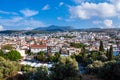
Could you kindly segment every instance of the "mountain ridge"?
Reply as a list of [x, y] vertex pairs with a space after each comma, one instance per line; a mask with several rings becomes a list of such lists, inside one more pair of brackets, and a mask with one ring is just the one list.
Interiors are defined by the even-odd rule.
[[73, 30], [75, 28], [71, 26], [59, 26], [55, 25], [51, 25], [47, 27], [39, 27], [32, 30], [42, 30], [49, 31], [53, 30], [58, 31], [64, 31]]

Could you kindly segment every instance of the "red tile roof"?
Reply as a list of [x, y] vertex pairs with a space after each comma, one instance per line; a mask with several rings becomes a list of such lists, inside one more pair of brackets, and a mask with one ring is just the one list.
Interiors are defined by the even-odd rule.
[[43, 48], [41, 49], [46, 48], [48, 47], [45, 45], [31, 45], [31, 48]]

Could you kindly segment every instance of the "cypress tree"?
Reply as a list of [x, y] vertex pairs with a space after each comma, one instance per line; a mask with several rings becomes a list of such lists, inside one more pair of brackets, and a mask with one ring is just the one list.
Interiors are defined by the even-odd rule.
[[109, 51], [109, 55], [108, 60], [112, 60], [113, 58], [113, 46], [111, 44]]
[[82, 47], [81, 51], [83, 59], [85, 56], [85, 47]]
[[107, 49], [106, 53], [107, 59], [109, 56], [109, 49]]
[[104, 50], [103, 41], [100, 41], [99, 51], [104, 52]]

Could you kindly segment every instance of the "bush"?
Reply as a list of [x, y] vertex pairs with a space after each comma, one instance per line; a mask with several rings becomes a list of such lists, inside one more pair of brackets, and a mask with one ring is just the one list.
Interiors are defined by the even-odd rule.
[[103, 62], [107, 61], [109, 59], [105, 56], [107, 55], [101, 55], [97, 57], [97, 59]]
[[100, 61], [94, 61], [93, 63], [88, 65], [86, 68], [87, 75], [88, 74], [98, 74], [99, 70], [103, 65], [104, 64]]
[[18, 51], [14, 50], [9, 51], [11, 52], [6, 53], [6, 58], [12, 61], [19, 61], [17, 60], [21, 59], [21, 55]]
[[107, 62], [106, 62], [102, 68], [101, 67], [100, 71], [98, 75], [101, 77], [106, 80], [119, 80], [120, 78], [120, 61], [115, 62], [117, 61], [109, 61]]

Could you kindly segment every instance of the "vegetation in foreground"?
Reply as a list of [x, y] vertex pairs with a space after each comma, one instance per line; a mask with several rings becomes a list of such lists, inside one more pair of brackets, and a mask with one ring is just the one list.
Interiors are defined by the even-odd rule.
[[[112, 44], [109, 49], [105, 50], [102, 42], [100, 42], [100, 47], [99, 51], [87, 51], [85, 48], [85, 46], [80, 46], [82, 51], [81, 52], [80, 54], [76, 55], [77, 54], [72, 55], [69, 57], [60, 57], [60, 55], [61, 54], [57, 53], [53, 56], [51, 55], [47, 55], [47, 58], [45, 53], [41, 52], [36, 55], [35, 56], [34, 58], [39, 61], [42, 62], [46, 62], [48, 61], [53, 62], [53, 66], [50, 68], [44, 67], [44, 66], [37, 68], [33, 68], [27, 65], [25, 66], [20, 66], [17, 61], [21, 58], [18, 54], [20, 54], [19, 53], [13, 50], [10, 51], [9, 54], [11, 53], [15, 53], [11, 55], [2, 54], [4, 53], [2, 52], [4, 51], [0, 50], [0, 67], [1, 65], [0, 72], [0, 79], [3, 80], [82, 80], [82, 79], [84, 80], [84, 76], [87, 75], [91, 75], [96, 76], [104, 80], [119, 80], [120, 76], [120, 55], [114, 56], [113, 53], [113, 49]], [[84, 66], [85, 73], [81, 75], [79, 72], [78, 65], [78, 63]], [[18, 75], [18, 71], [22, 71], [24, 73]], [[15, 58], [14, 59], [15, 55], [17, 55], [20, 57]], [[80, 44], [74, 44], [74, 46], [78, 46]], [[92, 80], [94, 80], [93, 78]]]

